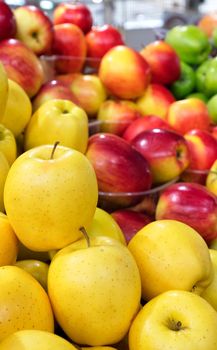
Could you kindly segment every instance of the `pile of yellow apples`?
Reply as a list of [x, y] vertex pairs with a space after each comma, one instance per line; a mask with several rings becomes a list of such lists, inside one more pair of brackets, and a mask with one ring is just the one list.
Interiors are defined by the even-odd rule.
[[[110, 188], [119, 181], [122, 190], [132, 183], [137, 192], [152, 191], [154, 187], [180, 176], [190, 164], [186, 143], [182, 134], [175, 131], [165, 120], [165, 112], [175, 100], [168, 88], [151, 82], [151, 71], [147, 62], [138, 52], [120, 43], [113, 52], [112, 58], [116, 63], [111, 65], [111, 56], [105, 55], [100, 64], [100, 74], [79, 71], [71, 73], [66, 71], [76, 60], [70, 63], [65, 56], [41, 56], [22, 43], [24, 25], [19, 30], [19, 39], [0, 40], [0, 350], [74, 350], [78, 349], [87, 350], [217, 350], [217, 229], [215, 225], [217, 213], [216, 187], [212, 183], [217, 182], [215, 168], [209, 175], [210, 192], [209, 196], [214, 204], [208, 220], [213, 225], [212, 240], [208, 243], [195, 228], [175, 218], [164, 219], [150, 218], [129, 238], [110, 211], [99, 205], [99, 177], [103, 188]], [[172, 143], [178, 146], [176, 154], [160, 164], [153, 176], [144, 157], [126, 142], [118, 141], [122, 128], [150, 113], [139, 113], [138, 105], [155, 110], [159, 113], [154, 122], [168, 134], [175, 135]], [[209, 128], [211, 122], [204, 102], [197, 98], [189, 100], [190, 108], [199, 113], [192, 120], [200, 115], [201, 128]], [[32, 15], [33, 9], [25, 7], [15, 11], [17, 22], [27, 26], [44, 15], [35, 8], [36, 16]], [[92, 141], [91, 148], [87, 146], [91, 135], [97, 135], [100, 119], [104, 121], [104, 130], [99, 141], [108, 137], [107, 146], [100, 146], [104, 156], [98, 164], [99, 146]], [[121, 181], [112, 175], [116, 165], [115, 153], [121, 159], [127, 154], [124, 162]], [[100, 162], [110, 160], [105, 172], [100, 179]], [[106, 123], [106, 118], [116, 114], [121, 116], [117, 122]], [[141, 208], [137, 202], [130, 202], [129, 208], [138, 213]], [[60, 36], [67, 32], [66, 27], [56, 24]], [[31, 21], [22, 21], [25, 11], [33, 16]], [[129, 78], [126, 84], [117, 84], [119, 73], [122, 79]], [[179, 129], [185, 128], [189, 126], [182, 120]], [[127, 210], [128, 205], [119, 198], [121, 205]], [[125, 75], [132, 63], [132, 74]], [[91, 160], [97, 161], [98, 173]], [[92, 69], [96, 64], [99, 60], [92, 60]], [[157, 94], [159, 104], [152, 101]], [[17, 59], [9, 60], [14, 52]], [[161, 47], [165, 48], [166, 43], [160, 42]], [[107, 109], [100, 109], [105, 102]], [[190, 206], [191, 198], [184, 206]], [[121, 152], [115, 146], [120, 144]], [[215, 131], [212, 124], [213, 140]], [[175, 117], [171, 111], [171, 121]], [[176, 60], [174, 52], [169, 51]]]

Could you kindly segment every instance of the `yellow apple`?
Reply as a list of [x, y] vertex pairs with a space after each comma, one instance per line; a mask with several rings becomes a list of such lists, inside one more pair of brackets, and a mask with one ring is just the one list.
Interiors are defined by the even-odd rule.
[[17, 331], [5, 338], [0, 344], [0, 350], [53, 350], [76, 350], [77, 348], [72, 344], [62, 337], [58, 335], [46, 331], [36, 330], [32, 330], [26, 329], [28, 330], [23, 330]]
[[116, 239], [103, 236], [97, 236], [95, 237], [90, 237], [89, 241], [83, 238], [60, 250], [53, 258], [50, 265], [48, 275], [48, 293], [53, 309], [55, 317], [60, 326], [70, 339], [77, 344], [89, 345], [93, 346], [114, 344], [120, 341], [127, 333], [131, 323], [138, 311], [140, 306], [141, 292], [141, 282], [138, 268], [134, 259], [127, 247]]
[[3, 213], [0, 212], [0, 266], [8, 265], [12, 265], [16, 262], [18, 251], [18, 240], [8, 220], [7, 216]]
[[2, 124], [0, 124], [0, 150], [5, 156], [10, 166], [13, 163], [17, 156], [17, 145], [15, 137], [11, 130], [7, 128]]
[[0, 63], [0, 122], [2, 119], [3, 114], [4, 116], [5, 106], [6, 108], [6, 103], [8, 96], [8, 77], [6, 71], [1, 61]]
[[216, 195], [217, 195], [217, 158], [212, 165], [206, 179], [206, 186], [210, 191]]
[[188, 225], [175, 220], [157, 220], [148, 224], [138, 231], [130, 241], [128, 247], [135, 259], [139, 268], [142, 282], [142, 295], [144, 300], [149, 300], [161, 293], [173, 289], [191, 291], [200, 294], [209, 284], [213, 278], [211, 261], [208, 247], [200, 234]]
[[50, 302], [47, 294], [39, 282], [28, 273], [22, 269], [16, 266], [0, 266], [0, 283], [1, 287], [0, 292], [0, 307], [1, 311], [0, 316], [0, 341], [4, 339], [4, 338], [18, 330], [27, 329], [35, 329], [54, 332], [54, 318]]
[[39, 260], [31, 259], [27, 259], [23, 260], [20, 260], [15, 263], [15, 265], [23, 269], [32, 275], [42, 286], [46, 291], [47, 289], [47, 278], [49, 266], [48, 264]]
[[5, 212], [4, 201], [3, 196], [5, 183], [8, 173], [10, 167], [6, 158], [4, 154], [0, 151], [0, 210], [1, 212]]
[[8, 78], [8, 96], [4, 114], [2, 116], [1, 123], [13, 132], [14, 136], [16, 137], [23, 132], [29, 121], [31, 117], [32, 113], [32, 106], [31, 101], [29, 97], [23, 88], [16, 82]]
[[25, 152], [17, 158], [10, 168], [5, 184], [4, 195], [5, 210], [12, 226], [21, 243], [31, 250], [40, 252], [55, 249], [59, 249], [73, 242], [82, 236], [80, 229], [82, 226], [87, 227], [91, 222], [97, 205], [98, 195], [97, 179], [92, 165], [84, 154], [78, 151], [62, 146], [56, 144], [55, 146], [49, 145], [44, 145], [33, 148]]
[[126, 245], [126, 241], [123, 233], [120, 227], [115, 220], [109, 213], [102, 209], [98, 207], [97, 207], [92, 221], [89, 227], [87, 227], [87, 232], [90, 237], [99, 236], [106, 236], [117, 239], [121, 242]]
[[85, 154], [88, 140], [88, 118], [86, 112], [81, 108], [77, 106], [72, 102], [68, 100], [58, 99], [53, 99], [43, 103], [34, 113], [29, 123], [28, 124], [24, 134], [24, 149], [26, 150], [44, 144], [54, 144], [55, 141], [59, 141], [61, 145], [75, 149]]
[[202, 293], [201, 296], [209, 302], [217, 312], [217, 250], [211, 249], [209, 249], [211, 260], [213, 267], [214, 276], [212, 281]]
[[187, 291], [175, 290], [170, 290], [157, 296], [144, 305], [133, 321], [129, 333], [129, 350], [184, 350], [217, 350], [217, 313], [214, 309], [208, 302], [198, 295]]

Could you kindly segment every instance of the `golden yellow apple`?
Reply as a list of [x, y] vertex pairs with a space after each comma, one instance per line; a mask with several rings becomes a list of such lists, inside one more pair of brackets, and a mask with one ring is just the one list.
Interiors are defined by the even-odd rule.
[[212, 266], [208, 247], [201, 235], [187, 224], [174, 220], [157, 220], [148, 224], [138, 231], [130, 241], [128, 247], [135, 259], [139, 268], [142, 282], [142, 294], [145, 301], [149, 300], [161, 293], [173, 289], [190, 291], [199, 294], [209, 285], [213, 277], [212, 272]]
[[11, 130], [7, 128], [2, 124], [0, 124], [0, 150], [5, 156], [10, 166], [13, 163], [17, 156], [17, 145], [15, 137]]
[[2, 117], [4, 114], [5, 109], [7, 101], [8, 95], [8, 77], [6, 71], [1, 61], [0, 64], [0, 123], [2, 119]]
[[31, 117], [32, 113], [32, 106], [31, 101], [29, 97], [23, 88], [16, 82], [8, 78], [8, 96], [6, 105], [4, 113], [0, 122], [13, 132], [14, 136], [16, 137], [23, 132], [29, 121]]
[[6, 158], [4, 154], [0, 151], [0, 210], [1, 212], [5, 212], [4, 201], [3, 197], [4, 189], [6, 178], [8, 174], [8, 172], [10, 167]]
[[203, 291], [201, 295], [201, 296], [209, 302], [217, 312], [217, 250], [211, 249], [209, 249], [210, 254], [212, 263], [214, 276], [213, 279], [209, 285]]
[[20, 260], [16, 261], [15, 265], [23, 269], [32, 275], [42, 286], [46, 291], [47, 289], [47, 278], [49, 266], [48, 264], [39, 260], [33, 259], [27, 259], [23, 260]]
[[217, 158], [212, 165], [206, 179], [206, 186], [210, 191], [216, 195], [217, 195]]
[[12, 228], [6, 215], [5, 214], [0, 212], [0, 266], [9, 265], [11, 265], [15, 263], [17, 258], [18, 252], [18, 240]]

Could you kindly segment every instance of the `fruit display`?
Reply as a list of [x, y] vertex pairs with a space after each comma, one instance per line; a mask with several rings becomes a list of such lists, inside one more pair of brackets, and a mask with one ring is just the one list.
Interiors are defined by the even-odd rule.
[[215, 51], [217, 44], [217, 25], [213, 16], [207, 17], [195, 24], [174, 26], [160, 39], [156, 39], [136, 50], [127, 43], [121, 30], [109, 23], [96, 27], [90, 8], [83, 2], [60, 2], [54, 9], [52, 17], [35, 5], [23, 5], [13, 9], [4, 0], [0, 4], [0, 328], [0, 350], [55, 349], [70, 350], [182, 350], [217, 350], [217, 92], [216, 85], [217, 57]]

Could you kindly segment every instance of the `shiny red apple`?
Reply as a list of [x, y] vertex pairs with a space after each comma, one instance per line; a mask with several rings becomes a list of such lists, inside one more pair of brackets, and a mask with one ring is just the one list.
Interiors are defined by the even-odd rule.
[[17, 29], [16, 20], [13, 12], [9, 5], [4, 1], [1, 1], [0, 4], [0, 40], [7, 39], [15, 37], [16, 31]]

